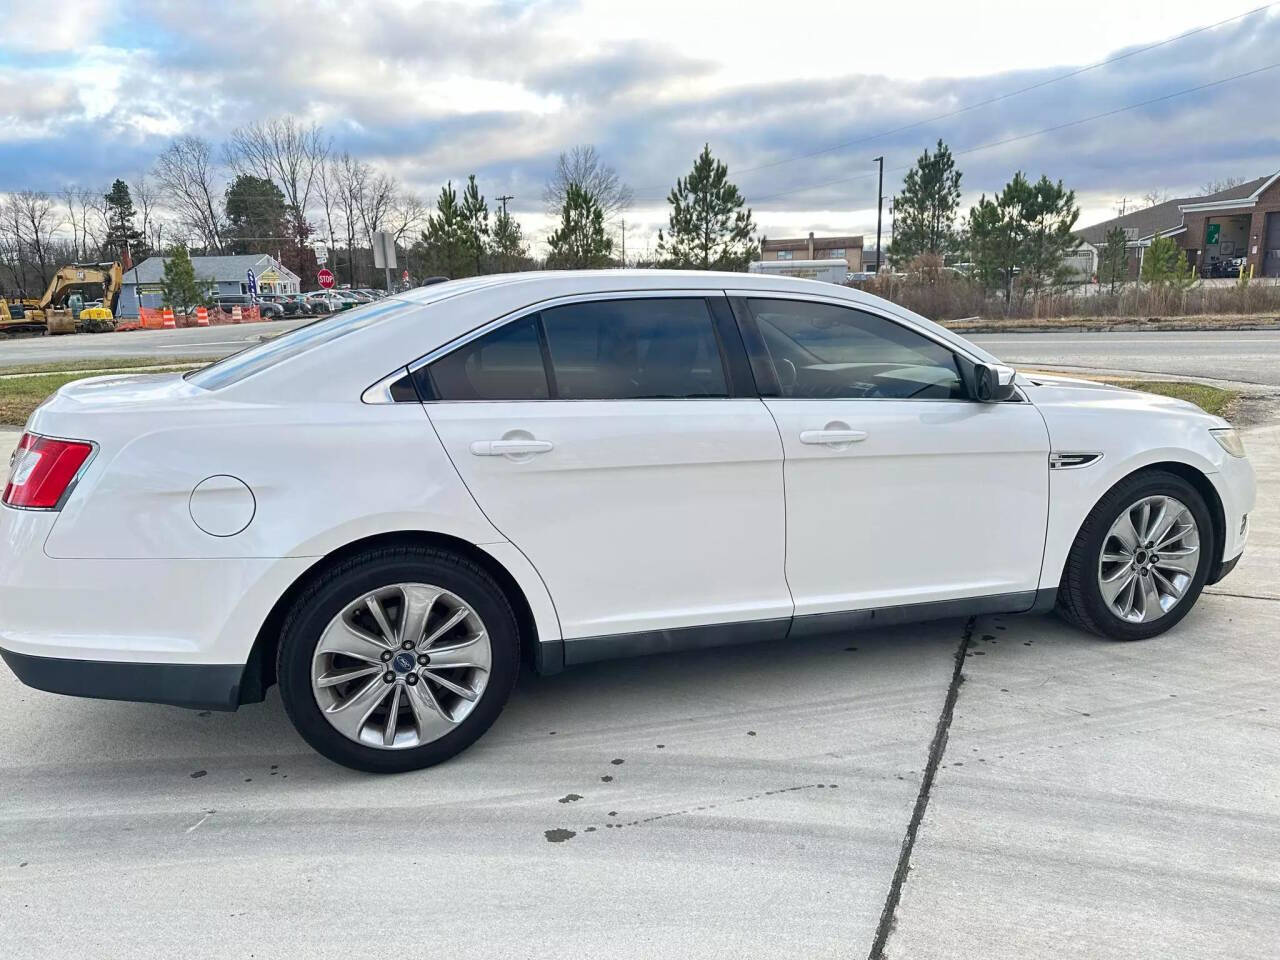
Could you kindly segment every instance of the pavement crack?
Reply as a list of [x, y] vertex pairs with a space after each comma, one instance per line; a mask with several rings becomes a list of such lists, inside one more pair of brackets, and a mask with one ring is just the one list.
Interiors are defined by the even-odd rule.
[[953, 672], [930, 746], [917, 797], [902, 843], [897, 864], [867, 960], [883, 960], [887, 940], [895, 924], [897, 907], [910, 869], [911, 856], [917, 834], [927, 808], [934, 779], [944, 753], [963, 675], [965, 655], [973, 635], [976, 619], [971, 617], [966, 622], [954, 656]]
[[1280, 597], [1265, 596], [1261, 595], [1229, 592], [1227, 591], [1205, 590], [1204, 593], [1211, 596], [1219, 596], [1244, 599], [1259, 600], [1275, 602], [1280, 602]]

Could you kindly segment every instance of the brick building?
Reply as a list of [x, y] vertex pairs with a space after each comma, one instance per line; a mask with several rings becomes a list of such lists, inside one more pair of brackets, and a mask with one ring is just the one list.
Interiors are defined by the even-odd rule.
[[1137, 278], [1145, 250], [1156, 236], [1172, 237], [1185, 252], [1188, 260], [1201, 276], [1210, 276], [1216, 262], [1244, 257], [1244, 269], [1256, 277], [1280, 277], [1280, 172], [1212, 194], [1179, 198], [1075, 231], [1075, 235], [1082, 241], [1081, 258], [1084, 272], [1095, 277], [1107, 233], [1118, 227], [1125, 231], [1129, 256], [1129, 278]]
[[784, 260], [806, 260], [845, 259], [849, 272], [859, 272], [862, 268], [863, 236], [816, 237], [811, 231], [806, 238], [767, 240], [761, 246], [761, 259], [765, 261]]

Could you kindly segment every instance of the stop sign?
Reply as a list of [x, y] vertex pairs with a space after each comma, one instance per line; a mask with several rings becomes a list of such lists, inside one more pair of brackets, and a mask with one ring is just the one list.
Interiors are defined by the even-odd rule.
[[334, 274], [326, 268], [319, 271], [317, 275], [317, 279], [320, 286], [325, 289], [332, 288], [335, 282]]

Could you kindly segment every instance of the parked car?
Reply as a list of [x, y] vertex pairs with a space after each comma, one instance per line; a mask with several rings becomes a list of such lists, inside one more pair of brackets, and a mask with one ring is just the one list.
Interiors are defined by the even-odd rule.
[[1208, 276], [1212, 278], [1238, 278], [1245, 264], [1245, 257], [1237, 258], [1223, 258], [1215, 260], [1209, 266]]
[[195, 372], [82, 380], [63, 387], [32, 414], [14, 458], [0, 513], [0, 652], [22, 682], [53, 692], [227, 710], [262, 699], [273, 682], [298, 732], [323, 755], [353, 768], [390, 773], [432, 765], [465, 749], [496, 720], [525, 661], [544, 675], [591, 661], [739, 641], [795, 642], [809, 634], [931, 618], [1057, 610], [1073, 625], [1119, 641], [1152, 637], [1178, 624], [1206, 586], [1227, 576], [1244, 551], [1256, 487], [1239, 437], [1227, 422], [1180, 401], [1065, 378], [1020, 375], [979, 346], [901, 307], [847, 287], [777, 276], [613, 270], [485, 277], [438, 284], [303, 326]]
[[308, 308], [313, 314], [319, 315], [334, 312], [338, 309], [330, 299], [322, 291], [309, 293], [305, 295]]
[[309, 313], [304, 300], [293, 294], [260, 294], [259, 301], [263, 304], [269, 303], [279, 306], [286, 317], [300, 316]]

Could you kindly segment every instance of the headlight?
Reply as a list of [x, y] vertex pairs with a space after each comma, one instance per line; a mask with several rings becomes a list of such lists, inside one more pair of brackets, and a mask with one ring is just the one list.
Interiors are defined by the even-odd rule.
[[1235, 428], [1214, 428], [1209, 431], [1222, 448], [1234, 457], [1243, 458], [1246, 454], [1242, 439]]

